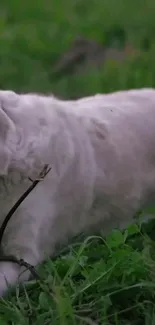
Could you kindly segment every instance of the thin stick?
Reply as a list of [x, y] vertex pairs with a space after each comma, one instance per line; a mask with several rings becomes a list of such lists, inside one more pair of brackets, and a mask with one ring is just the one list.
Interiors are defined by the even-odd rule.
[[38, 178], [36, 180], [32, 181], [32, 183], [29, 187], [24, 193], [18, 200], [11, 209], [6, 216], [3, 222], [1, 227], [0, 228], [0, 246], [1, 246], [3, 235], [7, 225], [12, 216], [17, 209], [24, 200], [29, 194], [36, 186], [40, 181], [44, 179], [47, 174], [48, 174], [51, 169], [47, 164], [46, 164], [40, 173]]

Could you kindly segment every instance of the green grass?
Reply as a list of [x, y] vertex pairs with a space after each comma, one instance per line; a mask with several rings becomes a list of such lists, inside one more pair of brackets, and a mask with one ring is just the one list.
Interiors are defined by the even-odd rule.
[[[75, 1], [69, 0], [65, 0], [65, 5], [63, 0], [37, 0], [21, 2], [14, 0], [5, 1], [1, 0], [0, 7], [0, 87], [13, 89], [19, 91], [28, 91], [51, 92], [66, 97], [76, 97], [91, 94], [95, 92], [108, 91], [125, 88], [155, 85], [155, 79], [154, 48], [155, 22], [154, 16], [155, 10], [155, 5], [154, 0], [147, 0], [147, 6], [143, 0], [121, 1], [117, 1], [117, 7], [114, 0], [98, 0], [97, 5], [95, 0], [79, 0]], [[115, 30], [120, 28], [124, 30], [126, 40], [133, 46], [142, 47], [147, 37], [150, 47], [149, 52], [140, 55], [138, 59], [134, 58], [126, 62], [119, 64], [109, 61], [107, 65], [100, 69], [88, 69], [77, 77], [69, 75], [62, 75], [57, 79], [53, 73], [55, 65], [58, 61], [62, 53], [68, 49], [75, 38], [80, 35], [89, 39], [95, 39], [101, 44], [105, 45], [110, 43]]]
[[154, 324], [155, 320], [155, 306], [154, 302], [155, 296], [155, 263], [154, 242], [144, 235], [138, 226], [132, 225], [122, 233], [115, 229], [105, 240], [103, 237], [95, 236], [89, 237], [82, 243], [73, 245], [69, 248], [67, 253], [61, 255], [54, 260], [50, 260], [38, 268], [38, 272], [40, 276], [41, 280], [36, 281], [34, 280], [9, 293], [7, 299], [0, 301], [0, 324], [15, 324], [24, 325], [31, 324], [35, 325], [50, 324], [56, 325], [83, 324], [116, 324], [137, 324]]
[[[77, 97], [102, 92], [108, 92], [119, 89], [136, 88], [146, 86], [155, 86], [155, 62], [154, 58], [155, 48], [155, 4], [154, 0], [117, 1], [111, 0], [77, 0], [53, 1], [45, 0], [21, 1], [13, 0], [7, 1], [1, 0], [0, 7], [0, 88], [21, 91], [51, 92], [66, 98]], [[58, 325], [82, 324], [95, 325], [155, 325], [155, 266], [154, 239], [147, 235], [153, 233], [153, 227], [144, 232], [134, 224], [123, 233], [115, 230], [105, 239], [101, 237], [90, 237], [78, 244], [69, 246], [68, 252], [62, 254], [39, 267], [38, 271], [41, 277], [42, 281], [32, 281], [10, 292], [6, 300], [0, 299], [0, 324], [17, 325], [25, 325], [29, 324], [38, 325], [46, 324]], [[124, 45], [120, 35], [117, 40], [113, 38], [114, 32], [121, 28], [125, 34], [125, 40], [130, 43], [133, 47], [141, 50], [140, 55], [131, 57], [122, 62], [114, 62], [110, 60], [99, 69], [91, 66], [77, 75], [63, 73], [59, 77], [54, 74], [54, 69], [62, 53], [67, 50], [77, 36], [81, 35], [88, 39], [93, 39], [106, 46], [118, 43], [120, 48]], [[141, 51], [147, 41], [149, 48], [146, 52]]]

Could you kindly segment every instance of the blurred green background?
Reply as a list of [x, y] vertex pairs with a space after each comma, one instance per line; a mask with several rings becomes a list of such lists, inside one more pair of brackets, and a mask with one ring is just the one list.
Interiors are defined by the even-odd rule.
[[23, 1], [11, 0], [7, 1], [1, 0], [0, 5], [0, 89], [12, 89], [21, 92], [27, 91], [53, 93], [61, 98], [74, 98], [99, 92], [107, 92], [115, 90], [155, 85], [155, 0], [124, 0], [58, 0], [31, 0]]

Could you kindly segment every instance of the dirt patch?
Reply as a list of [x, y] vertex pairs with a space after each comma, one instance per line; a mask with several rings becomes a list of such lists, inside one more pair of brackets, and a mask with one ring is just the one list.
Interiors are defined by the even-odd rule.
[[93, 40], [88, 40], [79, 36], [72, 44], [70, 48], [69, 48], [67, 52], [62, 54], [53, 71], [53, 73], [59, 74], [75, 74], [80, 73], [85, 71], [85, 69], [91, 66], [95, 67], [99, 67], [104, 65], [107, 60], [118, 62], [122, 61], [128, 57], [133, 56], [137, 56], [140, 54], [140, 50], [134, 49], [130, 44], [126, 43], [124, 47], [120, 49], [113, 46], [104, 46]]

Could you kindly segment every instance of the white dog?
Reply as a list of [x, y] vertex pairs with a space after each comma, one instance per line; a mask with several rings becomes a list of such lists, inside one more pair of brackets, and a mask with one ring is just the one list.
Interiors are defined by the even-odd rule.
[[[155, 199], [155, 89], [142, 89], [140, 90], [122, 91], [110, 94], [92, 96], [75, 101], [62, 101], [55, 98], [33, 94], [23, 94], [19, 95], [10, 91], [0, 91], [0, 219], [1, 223], [12, 206], [29, 186], [30, 182], [29, 178], [35, 179], [45, 164], [49, 164], [52, 169], [23, 202], [12, 217], [8, 224], [2, 240], [2, 248], [4, 255], [12, 255], [35, 266], [48, 256], [52, 256], [58, 244], [64, 243], [78, 233], [88, 231], [93, 232], [102, 228], [105, 234], [115, 227], [123, 228], [132, 221], [137, 210], [151, 204]], [[29, 272], [25, 272], [19, 277], [21, 270], [20, 266], [11, 262], [0, 262], [0, 296], [5, 293], [9, 285], [15, 285], [18, 280], [23, 281], [29, 279]]]

